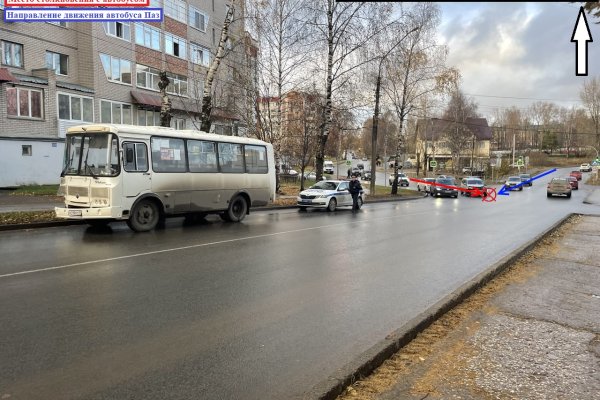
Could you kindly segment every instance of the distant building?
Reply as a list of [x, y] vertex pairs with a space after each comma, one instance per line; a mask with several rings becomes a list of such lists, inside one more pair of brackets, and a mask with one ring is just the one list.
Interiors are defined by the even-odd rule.
[[[429, 161], [434, 160], [438, 163], [438, 169], [440, 164], [445, 165], [446, 169], [451, 168], [453, 163], [453, 157], [446, 133], [452, 126], [454, 122], [435, 118], [418, 120], [417, 125], [416, 147], [417, 151], [417, 158], [421, 166], [429, 165]], [[485, 118], [468, 118], [463, 125], [468, 138], [467, 144], [464, 149], [460, 152], [460, 164], [455, 167], [459, 168], [471, 166], [471, 159], [473, 159], [473, 167], [477, 170], [484, 169], [489, 164], [490, 154], [490, 142], [492, 138], [492, 132]]]
[[[178, 129], [199, 129], [199, 114], [205, 74], [216, 50], [229, 2], [222, 0], [152, 0], [150, 6], [164, 8], [164, 20], [160, 22], [106, 22], [7, 23], [0, 19], [0, 187], [28, 184], [58, 183], [62, 165], [65, 131], [70, 126], [89, 123], [118, 123], [138, 125], [159, 125], [161, 100], [158, 90], [159, 71], [166, 71], [171, 81], [168, 92], [171, 96], [173, 110], [172, 127]], [[243, 29], [243, 2], [236, 0], [235, 22], [229, 27], [231, 40], [227, 45], [229, 53], [220, 67], [215, 83], [211, 132], [243, 135], [247, 124], [245, 116], [241, 115], [246, 98], [240, 95], [239, 82], [252, 72], [252, 55], [256, 59], [256, 49], [246, 50], [246, 45], [256, 45]], [[4, 8], [4, 0], [0, 0], [0, 8]]]

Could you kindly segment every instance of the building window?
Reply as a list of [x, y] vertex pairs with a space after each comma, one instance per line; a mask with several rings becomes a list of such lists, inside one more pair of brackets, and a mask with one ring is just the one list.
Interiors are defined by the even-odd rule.
[[4, 0], [0, 0], [0, 9], [4, 9]]
[[42, 96], [42, 91], [38, 90], [22, 88], [6, 87], [7, 105], [7, 116], [42, 119], [42, 114], [43, 103]]
[[137, 87], [139, 87], [152, 90], [159, 91], [158, 82], [160, 81], [159, 72], [161, 72], [157, 69], [142, 65], [138, 64], [136, 66], [136, 83]]
[[198, 9], [194, 7], [190, 6], [189, 15], [189, 25], [194, 28], [206, 33], [206, 27], [208, 23], [209, 18], [207, 14]]
[[32, 145], [22, 145], [22, 156], [32, 156]]
[[116, 37], [130, 42], [130, 22], [103, 22], [104, 29], [106, 34], [110, 36]]
[[190, 57], [192, 62], [196, 64], [202, 65], [208, 67], [210, 63], [210, 51], [202, 46], [192, 43], [190, 43]]
[[186, 2], [179, 0], [164, 0], [164, 14], [177, 20], [181, 22], [186, 23]]
[[2, 41], [2, 64], [15, 67], [23, 67], [23, 46], [20, 44], [6, 41]]
[[59, 119], [62, 120], [78, 121], [89, 122], [93, 122], [93, 102], [92, 98], [60, 93], [58, 95]]
[[100, 101], [101, 111], [101, 123], [128, 124], [132, 124], [132, 114], [131, 112], [132, 108], [130, 104], [108, 101], [102, 100]]
[[106, 76], [109, 81], [118, 82], [127, 84], [131, 85], [131, 62], [127, 60], [121, 59], [104, 54], [101, 53], [100, 55], [102, 63]]
[[165, 53], [184, 59], [186, 58], [186, 40], [182, 38], [176, 36], [169, 33], [165, 33]]
[[186, 123], [185, 119], [176, 118], [172, 118], [171, 121], [171, 128], [173, 128], [177, 130], [185, 130]]
[[65, 21], [50, 21], [46, 23], [66, 28], [67, 24]]
[[161, 34], [160, 29], [151, 26], [146, 24], [140, 23], [135, 23], [135, 43], [155, 50], [160, 51], [161, 50], [160, 41]]
[[160, 126], [160, 113], [156, 111], [141, 109], [138, 108], [137, 114], [138, 116], [138, 126]]
[[214, 46], [216, 41], [216, 37], [215, 28], [212, 28], [212, 45]]
[[54, 70], [56, 74], [61, 75], [68, 75], [68, 55], [46, 51], [46, 66], [50, 69]]
[[175, 74], [167, 73], [167, 77], [169, 78], [170, 82], [166, 89], [167, 93], [180, 95], [183, 96], [187, 96], [188, 92], [187, 85], [187, 77]]

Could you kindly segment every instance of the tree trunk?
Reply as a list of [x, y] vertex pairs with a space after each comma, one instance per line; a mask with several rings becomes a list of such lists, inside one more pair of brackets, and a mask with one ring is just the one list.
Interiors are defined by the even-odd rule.
[[234, 10], [233, 4], [231, 4], [226, 14], [216, 55], [212, 61], [207, 73], [204, 83], [202, 103], [202, 108], [200, 117], [201, 123], [201, 131], [210, 132], [211, 123], [212, 101], [213, 82], [221, 62], [225, 55], [225, 44], [229, 38], [228, 33], [229, 27], [232, 21]]
[[166, 91], [170, 81], [165, 72], [161, 71], [159, 74], [160, 80], [158, 84], [160, 90], [161, 96], [161, 101], [160, 122], [162, 127], [170, 127], [170, 123], [172, 118], [172, 114], [171, 112], [172, 108], [170, 99]]
[[333, 67], [334, 45], [333, 41], [334, 37], [333, 20], [333, 1], [330, 0], [327, 14], [328, 22], [328, 44], [327, 67], [326, 100], [322, 127], [315, 158], [316, 160], [316, 177], [317, 181], [320, 181], [323, 175], [323, 164], [325, 156], [325, 146], [327, 142], [331, 120], [332, 96], [333, 74]]
[[375, 107], [373, 119], [372, 134], [372, 138], [371, 142], [372, 146], [371, 153], [371, 170], [370, 193], [375, 195], [376, 160], [377, 148], [378, 124], [380, 94], [381, 78], [381, 73], [379, 73], [376, 83], [375, 98]]

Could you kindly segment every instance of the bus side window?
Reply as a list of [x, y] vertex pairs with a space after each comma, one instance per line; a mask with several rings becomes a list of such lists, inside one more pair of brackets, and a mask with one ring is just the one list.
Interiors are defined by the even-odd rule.
[[124, 166], [124, 170], [130, 172], [144, 172], [148, 170], [148, 165], [146, 147], [144, 143], [130, 143], [124, 143], [123, 147], [125, 155]]

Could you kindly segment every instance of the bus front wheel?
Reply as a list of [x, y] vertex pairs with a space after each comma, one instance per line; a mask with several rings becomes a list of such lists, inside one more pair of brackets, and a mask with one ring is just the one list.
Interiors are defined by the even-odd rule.
[[160, 218], [160, 212], [155, 202], [145, 199], [139, 202], [135, 205], [129, 218], [127, 221], [128, 226], [136, 232], [143, 232], [153, 230], [157, 225]]
[[233, 222], [240, 222], [246, 217], [247, 211], [248, 206], [245, 199], [239, 195], [233, 198], [230, 203], [228, 210], [222, 214], [221, 213], [221, 218], [226, 221]]

